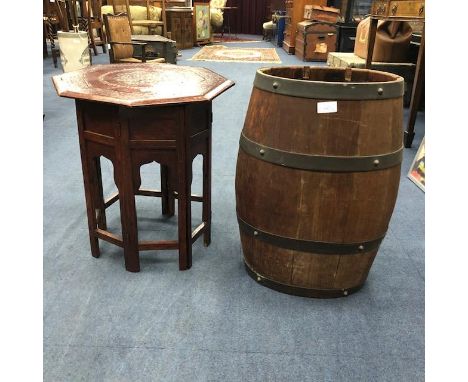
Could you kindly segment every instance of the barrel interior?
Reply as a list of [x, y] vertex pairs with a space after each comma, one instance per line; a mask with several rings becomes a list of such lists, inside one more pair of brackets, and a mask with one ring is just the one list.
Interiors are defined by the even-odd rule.
[[304, 66], [302, 67], [275, 67], [263, 69], [260, 71], [264, 74], [280, 78], [309, 81], [334, 82], [352, 82], [357, 83], [388, 82], [399, 81], [399, 76], [389, 73], [372, 70], [360, 69], [332, 68], [325, 68]]

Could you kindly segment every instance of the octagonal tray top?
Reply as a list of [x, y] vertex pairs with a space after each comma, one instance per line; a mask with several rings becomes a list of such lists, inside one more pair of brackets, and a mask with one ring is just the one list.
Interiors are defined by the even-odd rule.
[[131, 107], [209, 101], [233, 86], [234, 82], [225, 78], [210, 70], [198, 67], [191, 67], [168, 64], [160, 64], [144, 63], [140, 64], [131, 63], [127, 64], [118, 64], [96, 65], [80, 70], [59, 75], [53, 77], [53, 82], [59, 96], [71, 98], [110, 103]]

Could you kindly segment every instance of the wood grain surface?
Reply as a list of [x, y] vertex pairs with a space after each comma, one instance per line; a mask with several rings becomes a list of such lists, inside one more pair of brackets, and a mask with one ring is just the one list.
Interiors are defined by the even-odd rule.
[[205, 68], [188, 67], [169, 64], [132, 64], [123, 64], [95, 65], [82, 70], [62, 74], [53, 77], [53, 82], [58, 94], [64, 97], [110, 103], [128, 106], [144, 106], [209, 101], [235, 84], [233, 82]]
[[[400, 174], [400, 165], [380, 170], [364, 172], [329, 172], [307, 171], [281, 166], [257, 159], [239, 149], [236, 177], [236, 196], [238, 216], [249, 224], [263, 231], [277, 235], [304, 240], [332, 243], [354, 243], [373, 240], [385, 236], [397, 196]], [[251, 140], [276, 149], [305, 154], [347, 156], [351, 157], [384, 154], [396, 151], [402, 147], [402, 99], [338, 101], [336, 113], [317, 114], [317, 103], [321, 100], [286, 96], [253, 88], [242, 134]], [[325, 289], [344, 290], [358, 286], [364, 282], [376, 254], [376, 250], [355, 254], [317, 254], [279, 248], [240, 231], [245, 261], [252, 270], [263, 277], [285, 285], [314, 289]]]

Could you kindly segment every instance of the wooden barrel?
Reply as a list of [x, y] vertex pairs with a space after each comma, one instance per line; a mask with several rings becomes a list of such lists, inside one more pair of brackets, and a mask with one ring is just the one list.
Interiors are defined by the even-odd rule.
[[275, 67], [261, 69], [257, 71], [243, 130], [241, 134], [236, 173], [236, 194], [237, 214], [246, 268], [250, 276], [265, 286], [290, 294], [324, 298], [346, 296], [360, 289], [364, 283], [382, 240], [385, 236], [397, 197], [403, 148], [402, 144], [403, 78], [393, 74], [371, 70], [309, 67]]

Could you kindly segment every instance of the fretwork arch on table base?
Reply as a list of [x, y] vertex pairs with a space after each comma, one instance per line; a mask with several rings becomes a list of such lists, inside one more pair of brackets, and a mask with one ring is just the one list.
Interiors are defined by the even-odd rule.
[[[76, 99], [76, 107], [91, 249], [93, 257], [100, 257], [99, 238], [123, 248], [126, 270], [134, 272], [140, 271], [139, 251], [179, 249], [179, 270], [190, 269], [192, 262], [192, 245], [203, 233], [205, 245], [209, 245], [211, 228], [211, 149], [212, 99], [232, 86], [232, 82], [204, 68], [191, 68], [166, 64], [116, 64], [97, 66], [53, 77], [58, 95]], [[162, 197], [162, 215], [173, 216], [175, 211], [175, 199], [178, 199], [178, 240], [150, 241], [139, 241], [135, 199], [136, 195]], [[140, 166], [154, 161], [161, 165], [161, 190], [151, 190], [141, 189]], [[110, 160], [114, 167], [114, 179], [119, 192], [105, 201], [103, 194], [100, 163], [101, 155]], [[192, 161], [200, 153], [203, 157], [203, 196], [191, 195]], [[120, 204], [122, 236], [117, 236], [107, 230], [105, 209], [118, 200]], [[203, 202], [202, 222], [192, 233], [191, 228], [191, 201]]]

